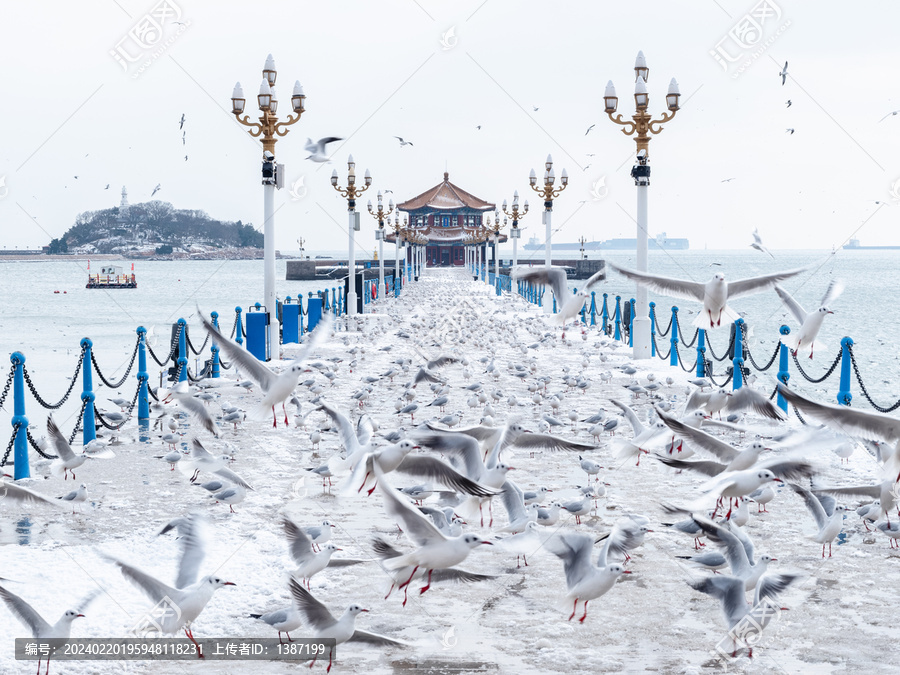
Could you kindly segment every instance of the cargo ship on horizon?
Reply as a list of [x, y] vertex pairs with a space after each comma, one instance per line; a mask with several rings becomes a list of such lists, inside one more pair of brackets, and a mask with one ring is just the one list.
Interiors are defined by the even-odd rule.
[[[584, 242], [583, 247], [586, 252], [605, 250], [636, 250], [636, 238], [615, 238], [610, 240]], [[667, 233], [663, 232], [648, 240], [648, 250], [689, 250], [689, 240], [685, 238], [667, 238]], [[572, 243], [552, 243], [550, 247], [554, 250], [581, 250], [582, 245], [579, 241]], [[532, 236], [524, 246], [525, 250], [542, 250], [546, 247], [536, 236]]]

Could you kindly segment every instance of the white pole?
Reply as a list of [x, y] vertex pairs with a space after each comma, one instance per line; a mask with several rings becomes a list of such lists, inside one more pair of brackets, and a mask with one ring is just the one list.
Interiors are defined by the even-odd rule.
[[264, 184], [264, 302], [268, 316], [268, 323], [266, 341], [269, 360], [279, 358], [277, 318], [275, 292], [275, 243], [274, 220], [274, 208], [275, 184]]
[[513, 267], [514, 269], [517, 265], [517, 245], [518, 237], [514, 237], [516, 238], [513, 238]]
[[396, 232], [395, 237], [395, 265], [394, 280], [395, 296], [396, 294], [396, 290], [399, 286], [400, 280], [400, 266], [399, 261], [400, 239], [400, 234]]
[[348, 240], [348, 282], [347, 305], [347, 316], [355, 316], [357, 312], [356, 275], [354, 231], [354, 220], [355, 210], [351, 206], [348, 211], [348, 221], [349, 225], [348, 230], [349, 235]]
[[[647, 291], [644, 286], [637, 285], [636, 298], [635, 317], [633, 321], [633, 358], [638, 359], [647, 359], [651, 357], [651, 331]], [[642, 181], [637, 186], [637, 249], [636, 254], [638, 271], [647, 272], [648, 268], [648, 181]]]
[[[548, 273], [552, 263], [551, 255], [552, 251], [551, 216], [552, 210], [545, 208], [543, 213], [545, 225], [545, 267]], [[552, 294], [549, 287], [546, 287], [543, 299], [543, 313], [548, 314], [552, 314], [553, 300]]]
[[383, 238], [384, 232], [383, 228], [379, 227], [379, 284], [376, 298], [381, 299], [384, 293], [384, 271], [383, 248]]
[[494, 254], [495, 272], [495, 282], [499, 280], [499, 261], [498, 248], [499, 238], [497, 234], [495, 234], [494, 239], [494, 249], [493, 256]]

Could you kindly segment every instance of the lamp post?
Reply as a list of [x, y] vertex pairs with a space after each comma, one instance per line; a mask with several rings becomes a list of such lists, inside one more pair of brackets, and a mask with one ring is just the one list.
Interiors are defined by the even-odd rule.
[[[634, 95], [636, 111], [631, 121], [625, 120], [621, 114], [614, 116], [617, 108], [617, 95], [612, 81], [608, 82], [604, 96], [605, 111], [613, 122], [621, 126], [625, 135], [634, 136], [637, 148], [637, 162], [633, 167], [631, 174], [637, 187], [637, 244], [636, 259], [638, 271], [648, 272], [648, 231], [647, 226], [648, 192], [650, 171], [649, 158], [649, 143], [652, 136], [661, 132], [664, 124], [673, 118], [679, 109], [680, 92], [676, 80], [672, 77], [666, 97], [668, 111], [655, 121], [648, 112], [649, 98], [646, 85], [649, 72], [643, 52], [639, 50], [635, 63], [635, 88]], [[637, 285], [636, 294], [637, 303], [633, 325], [633, 357], [638, 359], [651, 358], [651, 331], [647, 290], [643, 285]]]
[[359, 214], [355, 209], [356, 203], [356, 198], [370, 187], [372, 179], [368, 168], [364, 175], [364, 185], [361, 189], [356, 186], [355, 165], [352, 155], [348, 156], [348, 170], [347, 187], [343, 188], [338, 185], [338, 179], [337, 170], [332, 171], [331, 184], [340, 194], [348, 200], [348, 233], [349, 237], [348, 268], [347, 315], [353, 316], [357, 315], [356, 270], [354, 233], [360, 229]]
[[585, 251], [584, 247], [585, 241], [586, 241], [584, 236], [581, 236], [579, 240], [580, 246], [580, 255], [582, 260], [586, 259], [585, 258]]
[[378, 228], [375, 234], [378, 241], [379, 275], [378, 298], [381, 298], [384, 291], [384, 269], [383, 254], [384, 226], [385, 218], [391, 214], [394, 210], [394, 204], [392, 199], [389, 201], [388, 210], [384, 212], [382, 191], [379, 190], [377, 194], [377, 210], [373, 210], [373, 206], [371, 200], [368, 201], [368, 211], [378, 222]]
[[510, 231], [510, 237], [513, 241], [513, 268], [517, 267], [517, 242], [520, 237], [521, 232], [518, 226], [518, 222], [528, 211], [529, 206], [527, 199], [524, 203], [524, 209], [520, 212], [518, 202], [519, 196], [516, 190], [513, 197], [512, 210], [508, 212], [506, 199], [503, 201], [502, 208], [503, 212], [512, 220], [512, 225]]
[[291, 100], [293, 115], [289, 115], [283, 122], [278, 122], [277, 113], [278, 100], [274, 90], [277, 74], [273, 57], [269, 54], [264, 65], [263, 76], [258, 95], [258, 105], [261, 115], [258, 122], [251, 121], [248, 115], [241, 116], [244, 111], [245, 99], [240, 82], [236, 83], [232, 96], [232, 112], [239, 123], [248, 127], [250, 135], [255, 138], [262, 137], [263, 150], [262, 181], [264, 188], [264, 301], [267, 314], [267, 350], [270, 357], [278, 354], [277, 344], [278, 334], [273, 318], [276, 310], [275, 287], [274, 189], [283, 186], [284, 165], [275, 165], [274, 147], [278, 136], [285, 136], [288, 132], [287, 127], [297, 122], [304, 111], [305, 95], [299, 81], [295, 82]]
[[493, 240], [493, 256], [495, 279], [495, 283], [498, 283], [499, 277], [499, 258], [498, 254], [499, 234], [504, 225], [500, 223], [499, 212], [495, 211], [495, 215], [493, 225], [493, 229], [491, 229], [491, 221], [489, 217], [487, 221], [489, 236], [492, 236]]
[[297, 242], [299, 246], [299, 250], [300, 258], [302, 259], [303, 257], [305, 240], [301, 237], [297, 239]]
[[[561, 185], [558, 189], [554, 189], [555, 175], [553, 168], [552, 156], [548, 154], [545, 164], [545, 169], [542, 186], [537, 186], [537, 179], [534, 169], [530, 171], [529, 183], [533, 190], [540, 194], [544, 200], [544, 211], [543, 216], [545, 227], [545, 267], [548, 272], [551, 266], [552, 244], [551, 218], [553, 201], [567, 186], [568, 178], [565, 168], [561, 174]], [[544, 313], [552, 313], [552, 303], [547, 302], [543, 306]]]
[[404, 216], [401, 226], [401, 219], [399, 211], [395, 215], [393, 223], [387, 221], [392, 225], [395, 237], [395, 264], [394, 281], [395, 297], [399, 295], [401, 281], [400, 270], [400, 251], [407, 220]]

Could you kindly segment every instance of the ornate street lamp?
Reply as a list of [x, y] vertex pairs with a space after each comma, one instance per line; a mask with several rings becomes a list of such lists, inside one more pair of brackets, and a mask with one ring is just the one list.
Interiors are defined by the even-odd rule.
[[528, 211], [529, 207], [527, 199], [524, 203], [524, 207], [522, 211], [519, 210], [519, 196], [517, 191], [514, 191], [512, 210], [508, 212], [506, 199], [503, 201], [502, 208], [503, 212], [512, 220], [512, 226], [510, 230], [510, 237], [513, 241], [513, 270], [517, 265], [517, 243], [520, 236], [521, 232], [518, 226], [518, 222]]
[[369, 170], [364, 171], [364, 186], [360, 188], [356, 186], [355, 163], [351, 154], [348, 158], [348, 175], [346, 188], [341, 187], [338, 183], [337, 170], [332, 171], [331, 184], [340, 194], [348, 200], [348, 284], [346, 308], [348, 316], [355, 316], [357, 312], [356, 273], [355, 246], [354, 233], [360, 230], [359, 213], [355, 210], [356, 198], [370, 187], [372, 179]]
[[[543, 178], [543, 185], [538, 186], [535, 171], [531, 170], [529, 178], [529, 183], [533, 190], [540, 194], [544, 201], [544, 209], [543, 216], [545, 227], [545, 267], [549, 272], [552, 262], [552, 242], [551, 219], [553, 200], [567, 187], [568, 177], [565, 168], [561, 174], [561, 184], [559, 188], [554, 189], [555, 177], [551, 155], [548, 154], [545, 164], [545, 170]], [[544, 313], [552, 313], [552, 303], [543, 303]]]
[[394, 210], [394, 204], [392, 199], [389, 201], [388, 210], [384, 212], [382, 191], [379, 190], [377, 194], [377, 210], [373, 210], [373, 206], [370, 199], [367, 206], [369, 212], [378, 222], [378, 228], [375, 233], [378, 241], [379, 275], [378, 297], [381, 298], [384, 290], [384, 269], [383, 254], [384, 226], [385, 220]]

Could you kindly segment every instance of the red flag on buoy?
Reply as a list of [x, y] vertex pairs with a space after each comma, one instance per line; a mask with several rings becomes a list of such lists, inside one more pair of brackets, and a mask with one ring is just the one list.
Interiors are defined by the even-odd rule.
[[132, 261], [131, 268], [132, 273], [134, 270], [134, 264]]

